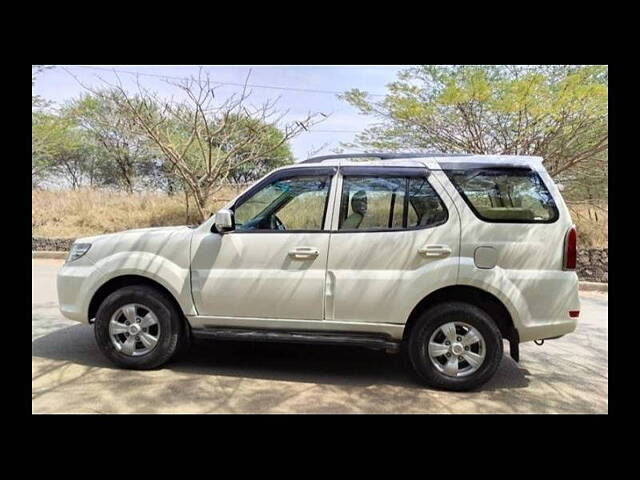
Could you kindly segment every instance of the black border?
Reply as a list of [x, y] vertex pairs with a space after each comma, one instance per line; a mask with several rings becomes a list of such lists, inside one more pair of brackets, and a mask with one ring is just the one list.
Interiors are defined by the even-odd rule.
[[[613, 349], [609, 352], [609, 394], [608, 413], [592, 414], [571, 414], [563, 413], [551, 415], [547, 414], [534, 414], [530, 420], [537, 423], [529, 423], [526, 415], [519, 413], [512, 413], [501, 415], [496, 413], [478, 414], [469, 413], [456, 415], [466, 417], [476, 417], [481, 422], [483, 416], [492, 417], [490, 421], [504, 424], [505, 430], [500, 432], [500, 437], [490, 433], [489, 437], [497, 442], [486, 442], [486, 453], [491, 455], [495, 454], [495, 446], [490, 453], [488, 445], [493, 444], [504, 443], [504, 433], [507, 432], [507, 438], [518, 437], [520, 442], [533, 446], [533, 442], [529, 440], [522, 433], [518, 435], [517, 430], [513, 430], [513, 424], [510, 417], [523, 417], [523, 420], [532, 426], [538, 425], [543, 416], [553, 418], [553, 425], [560, 419], [564, 420], [571, 425], [567, 430], [568, 435], [561, 436], [562, 440], [551, 438], [538, 430], [539, 435], [545, 435], [544, 442], [551, 441], [545, 444], [546, 452], [568, 448], [572, 453], [584, 455], [592, 452], [596, 455], [596, 446], [599, 446], [599, 442], [593, 442], [593, 438], [601, 438], [614, 433], [607, 427], [611, 426], [606, 418], [610, 414], [625, 414], [633, 412], [631, 405], [627, 406], [625, 401], [633, 400], [633, 394], [625, 395], [616, 392], [621, 392], [620, 383], [620, 378], [625, 378], [622, 372], [618, 373], [618, 367], [621, 361], [615, 359], [621, 354], [626, 355], [619, 349]], [[393, 433], [395, 435], [409, 435], [415, 429], [416, 423], [424, 420], [436, 425], [440, 421], [448, 421], [454, 419], [454, 415], [443, 415], [421, 414], [401, 415], [396, 412], [392, 413], [368, 415], [338, 414], [308, 414], [304, 415], [296, 414], [257, 414], [237, 415], [229, 413], [215, 414], [215, 421], [219, 431], [221, 426], [224, 434], [228, 436], [226, 444], [229, 439], [240, 439], [236, 426], [244, 421], [248, 428], [267, 425], [277, 426], [280, 432], [276, 437], [280, 436], [283, 430], [295, 434], [295, 428], [287, 429], [287, 422], [291, 427], [303, 417], [303, 421], [307, 419], [317, 419], [314, 425], [321, 428], [315, 432], [317, 438], [321, 438], [321, 433], [329, 433], [329, 424], [334, 431], [330, 432], [335, 434], [335, 428], [344, 428], [344, 423], [337, 422], [352, 421], [359, 427], [366, 427], [366, 423], [374, 416], [376, 424], [372, 424], [370, 429], [362, 428], [362, 431], [373, 434]], [[582, 35], [580, 45], [576, 46], [574, 42], [564, 41], [565, 50], [572, 49], [577, 51], [573, 55], [584, 61], [590, 61], [601, 64], [609, 63], [610, 74], [617, 81], [612, 84], [609, 91], [610, 95], [609, 103], [610, 107], [610, 134], [614, 139], [609, 148], [614, 158], [620, 158], [625, 156], [615, 154], [632, 148], [632, 142], [620, 142], [621, 139], [633, 138], [635, 133], [630, 130], [635, 127], [635, 112], [633, 117], [627, 112], [631, 110], [631, 104], [625, 94], [625, 103], [621, 102], [624, 83], [629, 82], [634, 78], [629, 67], [625, 68], [621, 67], [622, 62], [607, 62], [605, 53], [609, 40], [605, 40], [596, 46], [594, 36]], [[40, 463], [46, 464], [48, 460], [59, 460], [59, 454], [64, 452], [56, 445], [65, 445], [77, 441], [79, 437], [86, 428], [81, 422], [85, 420], [91, 421], [99, 417], [86, 414], [64, 415], [65, 428], [57, 430], [52, 422], [46, 428], [31, 430], [31, 437], [36, 438], [39, 444], [45, 448], [39, 448]], [[614, 208], [610, 208], [609, 215], [609, 243], [613, 242], [614, 246], [618, 236], [616, 232], [622, 223], [614, 221], [620, 214], [616, 212], [625, 212], [625, 204], [618, 198], [626, 192], [630, 192], [635, 187], [629, 183], [627, 190], [625, 183], [630, 180], [629, 175], [619, 174], [617, 170], [624, 171], [624, 166], [618, 168], [619, 162], [613, 162], [609, 166], [609, 184], [615, 187], [609, 197], [609, 205], [613, 204]], [[630, 289], [633, 284], [633, 277], [629, 276], [629, 282], [625, 282], [625, 271], [621, 269], [616, 269], [616, 261], [620, 257], [613, 248], [613, 263], [609, 262], [609, 272], [613, 264], [614, 274], [611, 280], [614, 286], [611, 291], [612, 300], [609, 304], [609, 308], [616, 312], [615, 319], [623, 316], [625, 312], [624, 303], [624, 293], [628, 293], [628, 298], [633, 298], [633, 293]], [[378, 39], [379, 45], [384, 48], [369, 48], [363, 55], [370, 58], [369, 62], [360, 61], [362, 64], [385, 63], [379, 58], [386, 59], [386, 63], [394, 62], [409, 63], [406, 54], [407, 38], [401, 48], [390, 48], [388, 44], [383, 46], [382, 41]], [[206, 417], [203, 413], [186, 416], [173, 414], [157, 414], [166, 417], [172, 417], [183, 423], [177, 424], [175, 430], [165, 423], [162, 430], [155, 423], [155, 419], [145, 419], [146, 415], [132, 413], [142, 422], [148, 420], [145, 425], [160, 434], [165, 435], [173, 431], [177, 434], [184, 434], [183, 425], [196, 424], [190, 421], [192, 417], [197, 417], [198, 422]], [[11, 411], [28, 414], [38, 427], [40, 422], [54, 421], [54, 414], [43, 414], [33, 415], [31, 404], [31, 385], [27, 393], [25, 384], [25, 392], [11, 396], [16, 405], [12, 405]], [[145, 61], [150, 64], [155, 57], [157, 63], [169, 63], [172, 57], [176, 59], [177, 64], [185, 60], [185, 56], [197, 60], [198, 56], [191, 50], [185, 53], [185, 49], [180, 50], [179, 45], [174, 45], [173, 55], [169, 54], [163, 49], [156, 49], [145, 54]], [[548, 52], [555, 52], [557, 57], [558, 52], [563, 52], [562, 48], [557, 46], [557, 35], [551, 40], [542, 37], [538, 38], [535, 45], [530, 41], [531, 48], [529, 53], [534, 52], [534, 57], [541, 57], [540, 53], [546, 50], [548, 54], [546, 59], [538, 58], [538, 62], [545, 63], [545, 62], [554, 63], [549, 59], [555, 55]], [[64, 50], [69, 57], [69, 51], [55, 47], [56, 42], [51, 43], [51, 38], [55, 38], [55, 34], [45, 42], [41, 42], [40, 47], [44, 48], [44, 53], [40, 51], [39, 56], [44, 56], [50, 60]], [[349, 55], [349, 48], [344, 48], [343, 44], [339, 46], [336, 41], [335, 49], [327, 49], [325, 45], [322, 49], [326, 57], [333, 56], [324, 63], [336, 64], [335, 52], [342, 52], [344, 56]], [[440, 60], [450, 62], [454, 59], [460, 59], [460, 52], [471, 51], [460, 42], [460, 45], [451, 47], [451, 55], [447, 57], [439, 56]], [[80, 42], [74, 50], [78, 58], [77, 51], [82, 51], [83, 46], [87, 51], [83, 58], [99, 58], [95, 51], [95, 45], [89, 46], [87, 42]], [[16, 376], [14, 384], [26, 383], [29, 377], [22, 374], [22, 367], [18, 369], [8, 369]], [[233, 53], [233, 49], [221, 49], [223, 60], [226, 54], [226, 60], [220, 63], [228, 63], [239, 62]], [[9, 212], [17, 225], [26, 221], [27, 214], [15, 213], [9, 208]], [[610, 335], [614, 335], [619, 332], [621, 322], [610, 322]], [[18, 154], [12, 158], [19, 158], [23, 147], [21, 141], [19, 146], [15, 146], [16, 142], [9, 142], [9, 148], [15, 149]], [[21, 112], [20, 96], [9, 96], [10, 103], [16, 103], [16, 111]], [[516, 55], [515, 46], [510, 59], [523, 62], [522, 47]], [[93, 450], [98, 450], [99, 446], [107, 444], [104, 436], [96, 436], [97, 444]], [[211, 454], [205, 451], [201, 446], [196, 446], [195, 453]], [[44, 40], [44, 35], [38, 28], [32, 28], [40, 38]], [[120, 49], [118, 55], [126, 60], [127, 55], [125, 50]], [[412, 448], [407, 451], [403, 452], [404, 458], [411, 458]], [[62, 28], [57, 31], [68, 36], [71, 30]], [[597, 454], [606, 456], [607, 449], [599, 448]], [[117, 51], [111, 44], [109, 49], [103, 49], [103, 52], [113, 52]], [[15, 352], [14, 358], [22, 357], [19, 351], [14, 344]], [[352, 448], [358, 442], [353, 437], [348, 447]], [[40, 16], [41, 20], [35, 20], [39, 27], [47, 16]], [[24, 271], [18, 262], [13, 267], [20, 272]], [[609, 49], [606, 51], [621, 53], [622, 49]], [[266, 453], [262, 452], [258, 459], [267, 459]], [[467, 54], [467, 62], [472, 61], [473, 54]], [[344, 440], [338, 439], [339, 444], [347, 446]], [[139, 52], [135, 53], [129, 53], [129, 58], [133, 55], [139, 56]], [[630, 152], [628, 158], [632, 158], [637, 154]], [[48, 63], [41, 59], [34, 63]], [[189, 455], [193, 456], [194, 452], [191, 446]], [[508, 63], [509, 59], [502, 59], [502, 63]], [[600, 417], [593, 420], [583, 417]], [[48, 29], [52, 30], [52, 25], [49, 21]], [[559, 60], [555, 58], [555, 64], [566, 59]], [[20, 165], [26, 170], [26, 162]], [[539, 44], [541, 39], [546, 49]], [[629, 83], [629, 92], [634, 91]], [[24, 84], [18, 80], [19, 88]], [[24, 211], [27, 207], [27, 202], [24, 202]], [[344, 455], [337, 454], [339, 458], [344, 458]], [[19, 438], [18, 443], [26, 443]], [[611, 17], [605, 14], [605, 20]], [[18, 260], [16, 256], [8, 258]], [[627, 276], [632, 273], [627, 269]], [[177, 452], [183, 451], [179, 446]], [[227, 428], [223, 427], [228, 420]], [[423, 51], [416, 55], [424, 55]], [[530, 58], [527, 63], [533, 63]], [[272, 63], [267, 60], [262, 63]], [[622, 104], [627, 108], [621, 109]], [[614, 34], [614, 41], [618, 34]], [[379, 52], [386, 51], [386, 55]], [[250, 52], [249, 56], [256, 56]], [[585, 422], [582, 426], [578, 422]], [[415, 33], [413, 39], [417, 40]], [[350, 63], [342, 61], [345, 65]], [[300, 57], [306, 54], [300, 53]], [[102, 63], [108, 63], [104, 59]], [[136, 63], [132, 59], [130, 63]], [[112, 416], [115, 414], [103, 414]], [[355, 437], [361, 437], [357, 433]], [[466, 55], [462, 54], [463, 60]], [[623, 132], [618, 135], [617, 131]], [[626, 381], [630, 380], [627, 375]], [[336, 422], [331, 425], [332, 420]], [[379, 429], [382, 423], [383, 428]], [[567, 39], [571, 36], [567, 34]], [[121, 57], [119, 61], [124, 61]], [[479, 62], [476, 57], [475, 62]], [[23, 403], [23, 394], [25, 399]], [[538, 436], [534, 434], [534, 438]], [[334, 434], [332, 438], [336, 438]], [[69, 442], [65, 442], [68, 438]]]

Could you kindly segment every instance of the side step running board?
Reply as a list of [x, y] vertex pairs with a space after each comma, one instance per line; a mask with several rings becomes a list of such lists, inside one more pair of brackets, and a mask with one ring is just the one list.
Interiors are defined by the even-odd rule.
[[206, 338], [219, 340], [280, 342], [333, 345], [345, 345], [360, 346], [377, 350], [398, 351], [400, 343], [392, 340], [385, 336], [380, 336], [358, 333], [307, 331], [261, 330], [238, 328], [206, 328], [202, 329], [192, 329], [192, 335], [196, 338]]

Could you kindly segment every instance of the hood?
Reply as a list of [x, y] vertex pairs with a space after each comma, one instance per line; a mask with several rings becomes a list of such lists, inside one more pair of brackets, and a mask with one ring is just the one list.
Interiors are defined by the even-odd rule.
[[177, 226], [157, 227], [134, 229], [119, 232], [83, 237], [77, 238], [74, 242], [81, 243], [93, 243], [99, 240], [111, 240], [123, 236], [145, 236], [148, 234], [153, 236], [165, 234], [169, 234], [191, 228], [185, 225], [186, 226]]

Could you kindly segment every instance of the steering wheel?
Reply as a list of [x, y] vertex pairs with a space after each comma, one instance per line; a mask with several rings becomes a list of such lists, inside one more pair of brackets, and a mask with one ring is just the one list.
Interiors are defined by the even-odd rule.
[[274, 214], [272, 217], [272, 222], [273, 224], [272, 228], [276, 230], [286, 230], [286, 228], [285, 226], [279, 218]]

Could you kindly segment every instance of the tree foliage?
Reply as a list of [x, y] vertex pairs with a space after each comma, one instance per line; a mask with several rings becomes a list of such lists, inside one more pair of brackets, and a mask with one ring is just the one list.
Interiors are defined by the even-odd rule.
[[132, 193], [139, 177], [149, 177], [154, 170], [153, 166], [154, 154], [152, 147], [144, 136], [136, 133], [134, 124], [119, 105], [119, 92], [111, 90], [102, 90], [94, 94], [86, 94], [66, 104], [61, 110], [61, 115], [68, 117], [81, 129], [85, 132], [100, 160], [97, 172], [99, 182], [103, 185], [119, 186], [127, 192]]
[[252, 153], [250, 145], [245, 145], [237, 150], [238, 165], [230, 170], [229, 175], [230, 180], [236, 183], [245, 183], [253, 181], [263, 176], [274, 169], [295, 162], [289, 143], [285, 139], [285, 133], [272, 124], [267, 123], [263, 125], [261, 120], [254, 118], [238, 117], [232, 120], [238, 123], [239, 127], [234, 140], [237, 144], [243, 138], [250, 136], [254, 132], [260, 131], [260, 142], [264, 144], [266, 150], [270, 152], [263, 156], [257, 157]]
[[424, 65], [400, 71], [398, 80], [388, 86], [389, 92], [382, 101], [375, 101], [365, 92], [355, 89], [340, 96], [364, 114], [376, 117], [381, 121], [357, 136], [356, 143], [347, 146], [358, 146], [370, 150], [413, 150], [448, 153], [541, 155], [551, 176], [557, 176], [589, 164], [597, 164], [605, 157], [608, 146], [608, 69], [603, 66], [438, 66]]
[[[52, 103], [37, 95], [32, 95], [32, 110], [37, 109], [41, 109], [47, 107]], [[38, 65], [32, 65], [32, 87], [35, 86], [36, 78], [38, 75], [46, 70], [53, 68], [52, 66]]]
[[53, 176], [65, 179], [72, 189], [77, 189], [86, 181], [92, 184], [96, 168], [96, 153], [86, 133], [78, 128], [71, 117], [51, 113], [37, 112], [32, 114], [32, 186], [38, 186], [43, 179]]

